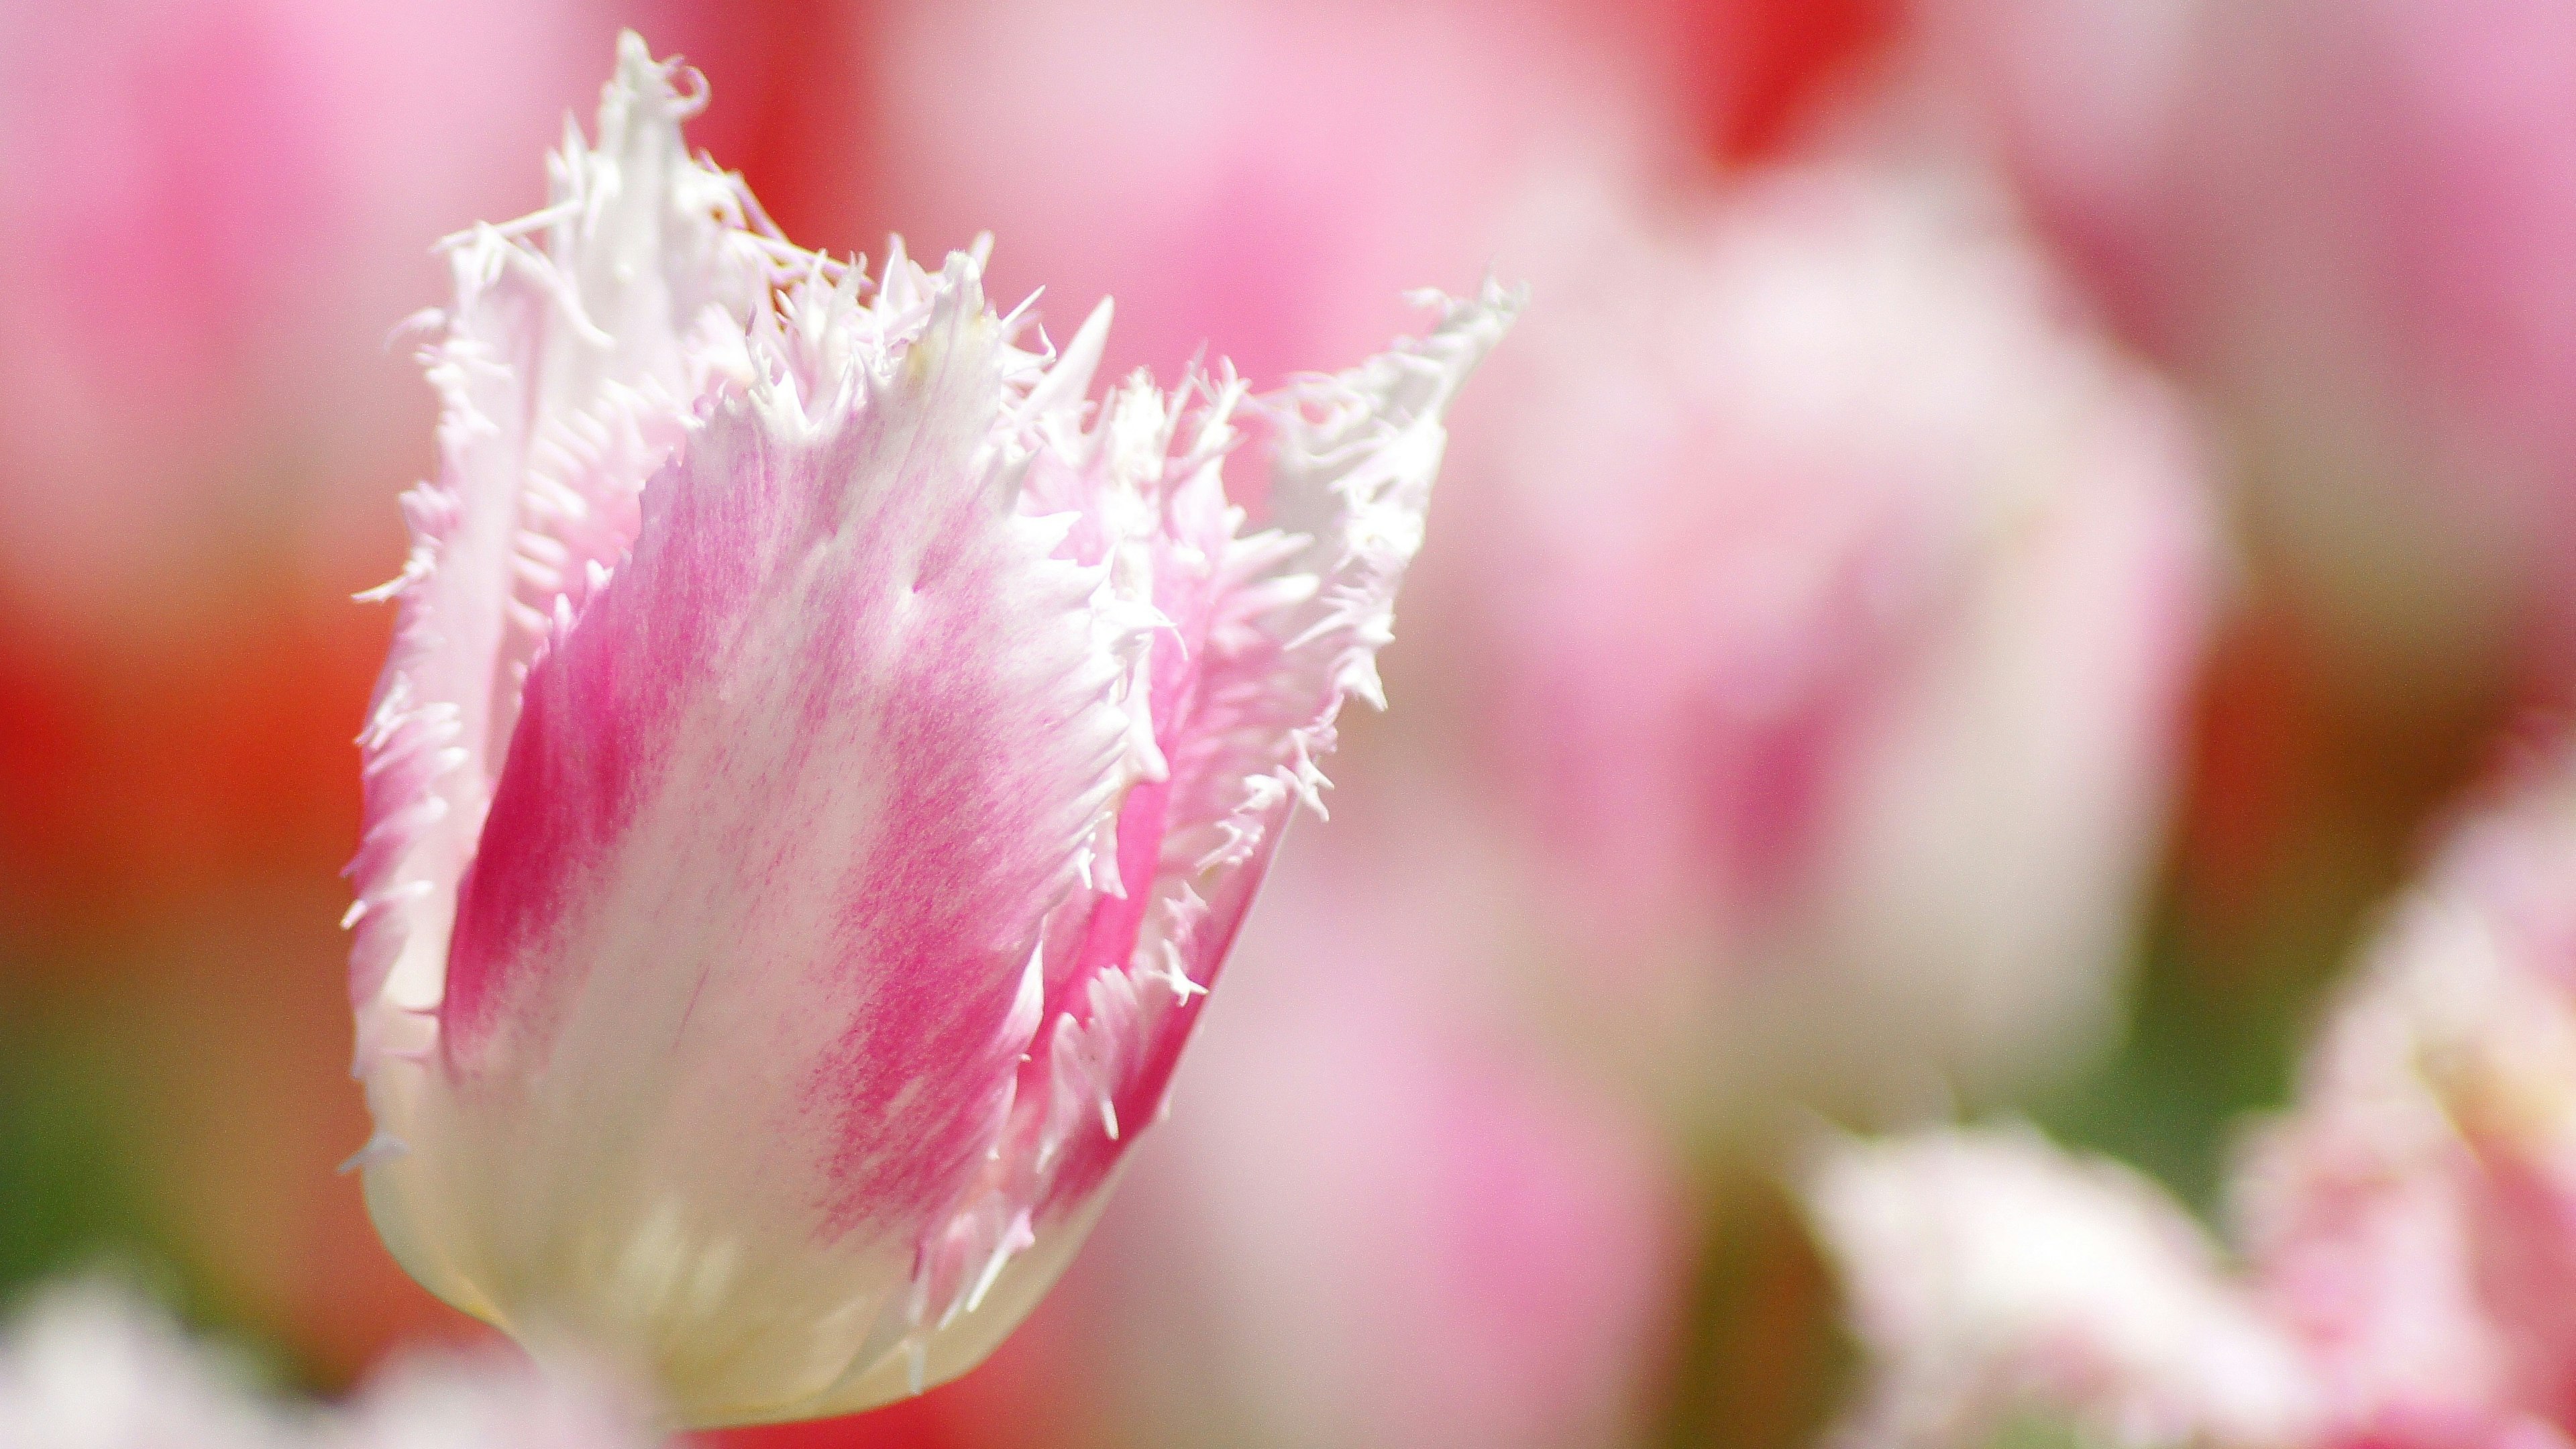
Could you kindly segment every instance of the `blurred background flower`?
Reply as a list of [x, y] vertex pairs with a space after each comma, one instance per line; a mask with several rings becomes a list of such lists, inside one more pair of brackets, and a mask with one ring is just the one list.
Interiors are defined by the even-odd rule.
[[2084, 1424], [2105, 1443], [2428, 1445], [2562, 1444], [2576, 1423], [2569, 1283], [2576, 1127], [2576, 802], [2563, 761], [2458, 832], [2360, 959], [2303, 1062], [2290, 1106], [2261, 1120], [2239, 1154], [2229, 1204], [2244, 1268], [2232, 1272], [2168, 1196], [2113, 1164], [2063, 1156], [2031, 1132], [1944, 1130], [1890, 1143], [1825, 1146], [1807, 1185], [1811, 1210], [1834, 1251], [1871, 1365], [1869, 1392], [1844, 1437], [1858, 1444], [1979, 1445], [2015, 1416]]
[[[1468, 408], [1386, 671], [1394, 710], [1348, 729], [1329, 823], [1300, 823], [1208, 1026], [1238, 1049], [1201, 1054], [1064, 1290], [982, 1371], [878, 1415], [731, 1435], [740, 1444], [1810, 1444], [1852, 1383], [1835, 1275], [1778, 1182], [1777, 1126], [1912, 1124], [1970, 1105], [2015, 1109], [2075, 1152], [2116, 1155], [2211, 1221], [2232, 1190], [2256, 1287], [2291, 1325], [2407, 1322], [2472, 1348], [2522, 1422], [2563, 1426], [2565, 1226], [2552, 1111], [2569, 1072], [2536, 1005], [2504, 1048], [2454, 1049], [2428, 1122], [2456, 1127], [2435, 1209], [2353, 1188], [2415, 1138], [2322, 1085], [2374, 1009], [2339, 1006], [2287, 1117], [2229, 1189], [2231, 1123], [2285, 1105], [2325, 987], [2455, 801], [2568, 685], [2576, 281], [2576, 21], [2548, 1], [2021, 0], [1200, 0], [569, 0], [349, 7], [295, 0], [132, 0], [91, 8], [0, 4], [0, 794], [0, 1291], [122, 1259], [292, 1387], [336, 1394], [405, 1342], [480, 1337], [392, 1267], [335, 1165], [367, 1137], [348, 1063], [339, 869], [357, 838], [354, 736], [390, 618], [345, 602], [401, 565], [396, 492], [429, 470], [432, 401], [391, 330], [438, 295], [437, 235], [538, 202], [533, 157], [590, 107], [619, 25], [705, 70], [717, 102], [691, 133], [807, 245], [877, 254], [895, 229], [928, 256], [990, 228], [998, 297], [1034, 287], [1059, 342], [1102, 293], [1120, 304], [1112, 368], [1178, 365], [1218, 338], [1257, 383], [1357, 359], [1402, 325], [1401, 289], [1526, 277], [1535, 301]], [[2485, 1002], [2460, 951], [2425, 951], [2432, 997]], [[2512, 872], [2539, 901], [2568, 867], [2540, 849]], [[2317, 1316], [2352, 1294], [2435, 1308]]]
[[2319, 1397], [2286, 1330], [2263, 1317], [2249, 1288], [2228, 1281], [2214, 1249], [2181, 1208], [2114, 1162], [2063, 1155], [2029, 1131], [1943, 1129], [1891, 1141], [1825, 1146], [1806, 1186], [1817, 1227], [1836, 1256], [1855, 1335], [1869, 1359], [1868, 1382], [1830, 1442], [1858, 1446], [1983, 1444], [2022, 1421], [2075, 1423], [2089, 1443], [2292, 1445], [2316, 1434]]
[[610, 1380], [563, 1366], [541, 1376], [526, 1359], [495, 1351], [416, 1353], [387, 1364], [349, 1404], [330, 1411], [263, 1392], [249, 1358], [222, 1342], [185, 1336], [136, 1290], [108, 1280], [70, 1281], [49, 1286], [0, 1332], [0, 1442], [78, 1449], [580, 1449], [646, 1449], [660, 1440], [636, 1410], [636, 1401]]
[[1440, 827], [1490, 842], [1529, 918], [1506, 939], [1561, 1021], [1693, 1114], [1757, 1127], [1783, 1099], [1898, 1120], [2069, 1069], [2111, 1034], [2182, 728], [2186, 690], [2220, 581], [2203, 452], [2178, 398], [2071, 324], [2050, 278], [1973, 186], [1853, 159], [1779, 167], [1708, 196], [1655, 195], [1601, 173], [1549, 178], [1521, 202], [1503, 256], [1551, 300], [1465, 401], [1438, 548], [1409, 618], [1416, 667], [1392, 680], [1457, 743], [1407, 759], [1390, 794], [1448, 768], [1473, 771], [1488, 811]]
[[2245, 534], [2330, 639], [2355, 689], [2492, 689], [2497, 671], [2529, 667], [2568, 607], [2576, 432], [2564, 405], [2576, 368], [2576, 117], [2563, 88], [2576, 69], [2576, 13], [2528, 0], [2314, 0], [2255, 8], [2192, 0], [1931, 0], [1963, 108], [1976, 117], [2039, 224], [2125, 335], [2204, 390], [2238, 448]]
[[1429, 919], [1368, 884], [1396, 868], [1395, 842], [1338, 825], [1329, 833], [1297, 831], [1264, 893], [1271, 930], [1249, 933], [1201, 1043], [1182, 1067], [1157, 1152], [1140, 1152], [1094, 1242], [1025, 1336], [1065, 1379], [1098, 1396], [1111, 1419], [1094, 1440], [1045, 1422], [1006, 1438], [1010, 1444], [1525, 1446], [1629, 1443], [1644, 1426], [1645, 1391], [1675, 1323], [1685, 1250], [1682, 1183], [1670, 1155], [1601, 1089], [1552, 1065], [1536, 1043], [1478, 1001], [1477, 960]]

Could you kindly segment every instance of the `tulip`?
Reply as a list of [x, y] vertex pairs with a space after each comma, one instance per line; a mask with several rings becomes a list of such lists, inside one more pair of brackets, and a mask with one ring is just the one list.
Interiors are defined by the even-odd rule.
[[[2249, 1138], [2229, 1188], [2242, 1272], [2224, 1272], [2196, 1225], [2152, 1187], [2105, 1164], [2075, 1164], [2028, 1135], [1946, 1134], [1829, 1153], [1809, 1192], [1817, 1223], [1843, 1263], [1856, 1321], [1878, 1364], [1858, 1423], [1941, 1423], [1897, 1442], [1972, 1445], [1996, 1419], [1991, 1401], [1943, 1418], [1924, 1406], [1964, 1406], [1971, 1386], [2010, 1390], [2022, 1411], [2120, 1428], [2122, 1441], [2389, 1447], [2563, 1444], [2576, 1424], [2576, 1086], [2576, 982], [2566, 970], [2576, 920], [2576, 786], [2560, 779], [2473, 823], [2456, 838], [2367, 955], [2302, 1067], [2290, 1106]], [[2146, 1254], [2138, 1224], [2153, 1222], [2166, 1247]]]
[[2576, 928], [2576, 792], [2566, 780], [2545, 784], [2465, 828], [2376, 942], [2302, 1067], [2293, 1105], [2250, 1140], [2232, 1191], [2245, 1249], [2273, 1312], [2309, 1346], [2351, 1436], [2402, 1445], [2504, 1441], [2513, 1431], [2576, 1433], [2576, 1178], [2576, 983], [2566, 968]]
[[0, 1333], [0, 1441], [17, 1449], [649, 1449], [658, 1440], [644, 1428], [629, 1398], [597, 1374], [544, 1377], [489, 1352], [407, 1356], [376, 1375], [352, 1403], [331, 1410], [266, 1400], [252, 1391], [243, 1365], [219, 1348], [192, 1341], [129, 1291], [102, 1283], [48, 1285]]
[[[1257, 380], [1375, 341], [1394, 291], [1416, 276], [1492, 258], [1505, 214], [1531, 168], [1606, 149], [1637, 153], [1663, 171], [1696, 170], [1705, 144], [1747, 161], [1783, 145], [1892, 18], [1880, 0], [1407, 0], [1224, 0], [892, 0], [867, 10], [875, 31], [858, 73], [873, 115], [868, 144], [824, 152], [842, 192], [867, 194], [932, 235], [963, 238], [987, 227], [1016, 240], [998, 265], [1047, 281], [1055, 298], [1115, 294], [1123, 326], [1112, 355], [1154, 360], [1185, 357], [1217, 317], [1235, 363]], [[1057, 102], [1070, 76], [1087, 88], [1084, 106]]]
[[[878, 92], [884, 194], [959, 233], [998, 213], [1038, 241], [1052, 282], [1117, 292], [1136, 356], [1180, 355], [1212, 310], [1256, 372], [1376, 331], [1377, 279], [1489, 255], [1538, 282], [1548, 346], [1514, 348], [1462, 406], [1433, 546], [1409, 595], [1404, 717], [1350, 744], [1348, 769], [1387, 767], [1378, 799], [1446, 788], [1515, 802], [1451, 836], [1420, 828], [1417, 856], [1506, 852], [1493, 894], [1516, 919], [1502, 946], [1538, 979], [1545, 1007], [1695, 1117], [1741, 1116], [1793, 1088], [1908, 1111], [1952, 1083], [1986, 1092], [2064, 1068], [2107, 1031], [2214, 579], [2204, 460], [2176, 398], [2075, 325], [2027, 244], [1876, 178], [1809, 174], [1709, 194], [1675, 186], [1677, 139], [1759, 73], [1768, 4], [1537, 6], [1503, 24], [1465, 4], [1197, 6], [1162, 0], [977, 0], [887, 7]], [[1720, 96], [1677, 94], [1659, 67], [1692, 45]], [[1063, 115], [1052, 79], [1104, 76], [1102, 103]], [[1570, 896], [1594, 921], [1541, 924], [1526, 908]]]
[[1499, 288], [1445, 306], [1438, 330], [1339, 377], [1310, 379], [1251, 410], [1268, 476], [1240, 486], [1272, 525], [1254, 531], [1220, 475], [1246, 390], [1226, 371], [1165, 393], [1141, 376], [1086, 404], [1109, 318], [1104, 305], [1052, 356], [1023, 350], [982, 298], [980, 248], [929, 274], [896, 251], [877, 281], [779, 241], [738, 181], [685, 154], [678, 125], [700, 100], [628, 36], [591, 147], [567, 141], [545, 212], [452, 241], [458, 293], [426, 355], [443, 403], [440, 477], [406, 499], [415, 534], [395, 641], [364, 736], [368, 829], [355, 865], [357, 1057], [379, 1132], [361, 1156], [371, 1216], [405, 1268], [443, 1298], [539, 1347], [579, 1340], [638, 1364], [684, 1424], [818, 1416], [876, 1405], [971, 1368], [1029, 1308], [1084, 1237], [1135, 1133], [1156, 1118], [1174, 1062], [1293, 807], [1315, 801], [1341, 700], [1379, 697], [1374, 664], [1443, 449], [1442, 411], [1518, 305]]
[[1459, 414], [1443, 517], [1414, 596], [1414, 636], [1450, 646], [1410, 657], [1413, 725], [1443, 716], [1491, 782], [1478, 790], [1510, 889], [1559, 1020], [1700, 1125], [1758, 1123], [1785, 1094], [1884, 1120], [2067, 1069], [2108, 1033], [2217, 573], [2202, 449], [2174, 395], [2066, 318], [2052, 278], [1973, 190], [1854, 163], [1820, 161], [1679, 204], [1593, 171], [1536, 192], [1503, 259], [1539, 287], [1541, 344], [1502, 357]]

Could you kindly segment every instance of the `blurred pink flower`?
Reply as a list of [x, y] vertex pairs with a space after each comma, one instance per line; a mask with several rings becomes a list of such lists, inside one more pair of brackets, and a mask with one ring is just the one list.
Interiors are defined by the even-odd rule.
[[1673, 174], [1768, 155], [1804, 132], [1824, 102], [1892, 32], [1899, 0], [949, 0], [896, 0], [874, 8], [865, 79], [879, 118], [840, 153], [865, 177], [848, 183], [909, 234], [958, 242], [988, 227], [1016, 240], [995, 276], [1014, 286], [1044, 280], [1059, 303], [1116, 295], [1127, 335], [1111, 362], [1171, 365], [1213, 339], [1256, 381], [1373, 343], [1391, 322], [1387, 298], [1426, 277], [1462, 281], [1493, 258], [1504, 214], [1532, 166], [1616, 148]]
[[441, 478], [405, 499], [415, 533], [395, 642], [365, 737], [369, 827], [358, 859], [352, 985], [376, 1138], [363, 1154], [371, 1215], [408, 1271], [447, 1300], [542, 1347], [562, 1333], [635, 1360], [686, 1424], [808, 1417], [876, 1405], [971, 1368], [1037, 1300], [1096, 1217], [1126, 1147], [1160, 1109], [1170, 1072], [1292, 808], [1314, 799], [1343, 698], [1377, 699], [1375, 665], [1444, 446], [1440, 414], [1515, 308], [1500, 289], [1447, 305], [1434, 335], [1255, 405], [1267, 529], [1251, 531], [1220, 477], [1245, 389], [1226, 372], [1165, 393], [1139, 374], [1095, 408], [1086, 395], [1108, 331], [1105, 305], [1053, 356], [1025, 351], [983, 301], [981, 249], [930, 275], [896, 252], [877, 284], [771, 235], [740, 181], [686, 156], [678, 125], [698, 104], [630, 33], [601, 108], [597, 149], [567, 141], [547, 211], [453, 241], [458, 296], [427, 356], [444, 402]]
[[2304, 1067], [2294, 1107], [2253, 1140], [2241, 1166], [2235, 1199], [2248, 1252], [2278, 1316], [2309, 1341], [2355, 1434], [2393, 1445], [2484, 1441], [2518, 1422], [2576, 1433], [2576, 789], [2563, 781], [2462, 832], [2423, 889], [2391, 921]]
[[1873, 1364], [1864, 1392], [1830, 1439], [1852, 1448], [1982, 1445], [2019, 1416], [2067, 1417], [2084, 1428], [2087, 1443], [2281, 1445], [2307, 1442], [2316, 1421], [2315, 1391], [2297, 1347], [2224, 1272], [2201, 1229], [2154, 1186], [2111, 1161], [2068, 1157], [2029, 1131], [1937, 1131], [1889, 1142], [1837, 1144], [1821, 1152], [1806, 1185], [1813, 1216], [1846, 1284], [1852, 1327]]
[[[2287, 1435], [2224, 1411], [2231, 1401], [2173, 1359], [2110, 1354], [2094, 1374], [2020, 1382], [2025, 1408], [2088, 1419], [2110, 1402], [2172, 1395], [2178, 1414], [2145, 1438], [2164, 1443], [2188, 1432], [2221, 1444], [2292, 1443], [2384, 1449], [2564, 1445], [2576, 1431], [2576, 782], [2560, 780], [2464, 830], [2378, 940], [2305, 1065], [2291, 1107], [2249, 1140], [2233, 1185], [2234, 1215], [2247, 1260], [2245, 1289], [2218, 1288], [2204, 1249], [2187, 1258], [2129, 1260], [2141, 1281], [2104, 1277], [2111, 1254], [2085, 1254], [2085, 1272], [2055, 1269], [2046, 1245], [2103, 1230], [2108, 1206], [2064, 1197], [2016, 1223], [1984, 1219], [1992, 1252], [1984, 1257], [1890, 1232], [1886, 1223], [1930, 1222], [1934, 1162], [1968, 1181], [1946, 1189], [2001, 1200], [2019, 1176], [2078, 1173], [2033, 1139], [1990, 1139], [1963, 1155], [1956, 1135], [1844, 1151], [1817, 1181], [1816, 1218], [1843, 1259], [1861, 1332], [1879, 1359], [1874, 1402], [1918, 1406], [1942, 1401], [1919, 1390], [1924, 1364], [1940, 1365], [1948, 1383], [1996, 1382], [2157, 1324], [2142, 1304], [2216, 1294], [2288, 1351], [2236, 1349], [2220, 1356], [2242, 1388], [2312, 1405], [2304, 1430]], [[2063, 1320], [2005, 1315], [1993, 1331], [1964, 1333], [1957, 1309], [1923, 1309], [1916, 1298], [1953, 1271], [1960, 1281], [1943, 1303], [2017, 1301], [2041, 1282], [2068, 1307]], [[2131, 1179], [2127, 1212], [2153, 1214], [2187, 1235], [2186, 1218]], [[2190, 1343], [2192, 1363], [2242, 1329], [2155, 1336], [2156, 1343]], [[1947, 1432], [1887, 1442], [1977, 1443], [1964, 1417]], [[1868, 1163], [1915, 1163], [1870, 1182]]]
[[[1388, 858], [1392, 840], [1358, 838], [1341, 819], [1310, 836], [1272, 878], [1200, 1051], [1179, 1075], [1176, 1113], [1126, 1175], [1119, 1203], [1038, 1324], [1048, 1357], [1111, 1416], [1103, 1442], [1238, 1448], [1563, 1449], [1629, 1442], [1684, 1280], [1681, 1187], [1650, 1134], [1592, 1087], [1552, 1069], [1492, 1011], [1481, 959], [1433, 928], [1413, 900], [1448, 889], [1440, 861]], [[1403, 894], [1370, 885], [1397, 873], [1409, 883]]]
[[244, 1366], [214, 1347], [192, 1342], [156, 1311], [121, 1289], [88, 1282], [44, 1289], [0, 1334], [0, 1443], [15, 1449], [645, 1449], [659, 1442], [625, 1398], [596, 1376], [540, 1377], [525, 1363], [491, 1355], [413, 1356], [393, 1363], [346, 1408], [332, 1409], [263, 1399], [253, 1392]]
[[562, 105], [587, 85], [606, 23], [587, 0], [346, 5], [329, 0], [119, 0], [84, 6], [4, 0], [10, 71], [0, 103], [0, 383], [13, 401], [0, 415], [0, 591], [64, 630], [167, 630], [193, 606], [259, 579], [279, 561], [335, 578], [329, 546], [369, 535], [355, 501], [401, 481], [423, 461], [416, 445], [387, 448], [385, 438], [417, 436], [418, 393], [383, 349], [385, 322], [428, 301], [439, 273], [418, 239], [529, 198], [529, 189], [492, 180], [551, 133]]
[[2219, 403], [2240, 447], [2259, 537], [2365, 657], [2443, 671], [2494, 660], [2536, 601], [2576, 608], [2576, 418], [2564, 401], [2576, 388], [2576, 106], [2576, 12], [2551, 0], [2298, 0], [2256, 7], [2195, 0], [1930, 0], [1928, 9], [2038, 218], [2079, 263], [2112, 314]]
[[1748, 1107], [1787, 1089], [1898, 1116], [2075, 1060], [2111, 1025], [2139, 891], [2157, 845], [2185, 690], [2209, 611], [2215, 570], [2200, 451], [2173, 397], [2066, 321], [2047, 277], [1964, 189], [1839, 162], [1763, 175], [1717, 201], [1661, 205], [1599, 170], [1535, 191], [1503, 264], [1534, 280], [1528, 336], [1461, 408], [1441, 520], [1408, 616], [1420, 651], [1393, 662], [1416, 703], [1409, 726], [1443, 716], [1486, 760], [1513, 874], [1545, 925], [1541, 961], [1615, 1060], [1659, 1072], [1671, 1094]]
[[1528, 163], [1604, 131], [1681, 147], [1679, 53], [1643, 41], [1672, 33], [1661, 2], [1582, 6], [1533, 0], [915, 0], [888, 6], [869, 61], [881, 112], [867, 185], [905, 233], [957, 244], [987, 227], [1013, 242], [996, 264], [997, 286], [1045, 284], [1058, 307], [1118, 297], [1123, 334], [1109, 365], [1171, 367], [1211, 343], [1255, 381], [1274, 381], [1320, 357], [1349, 355], [1385, 336], [1398, 290], [1432, 278], [1463, 284], [1492, 260], [1494, 220]]

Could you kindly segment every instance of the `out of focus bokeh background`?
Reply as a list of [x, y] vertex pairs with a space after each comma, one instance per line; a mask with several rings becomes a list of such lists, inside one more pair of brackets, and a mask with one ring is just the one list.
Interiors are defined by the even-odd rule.
[[878, 1415], [730, 1437], [741, 1446], [1741, 1446], [1813, 1443], [1853, 1374], [1833, 1277], [1780, 1182], [1801, 1141], [2005, 1110], [2135, 1164], [2207, 1212], [2242, 1114], [2280, 1104], [2325, 990], [2458, 806], [2552, 729], [2576, 646], [2576, 10], [2550, 0], [572, 0], [0, 0], [0, 1292], [112, 1263], [300, 1389], [338, 1393], [400, 1342], [476, 1337], [381, 1251], [341, 1161], [364, 1142], [338, 924], [359, 814], [356, 734], [392, 616], [350, 600], [401, 565], [400, 490], [431, 468], [433, 403], [396, 324], [442, 299], [441, 234], [534, 209], [567, 114], [586, 125], [621, 25], [703, 70], [713, 99], [691, 133], [804, 246], [876, 256], [898, 231], [918, 255], [994, 233], [993, 287], [1063, 327], [1114, 294], [1113, 364], [1175, 372], [1204, 346], [1263, 384], [1353, 363], [1414, 322], [1404, 291], [1525, 278], [1533, 301], [1455, 414], [1449, 470], [1385, 666], [1392, 712], [1347, 722], [1329, 821], [1297, 827], [1159, 1127], [1071, 1276], [987, 1368]]

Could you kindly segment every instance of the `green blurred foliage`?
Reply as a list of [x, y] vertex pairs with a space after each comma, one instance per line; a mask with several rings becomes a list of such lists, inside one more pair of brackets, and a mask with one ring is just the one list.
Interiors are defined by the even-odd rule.
[[153, 1236], [125, 1134], [132, 1117], [108, 1021], [64, 1021], [64, 1013], [33, 1011], [14, 1003], [0, 1009], [0, 1224], [0, 1297], [14, 1297], [21, 1286], [72, 1265], [106, 1259], [132, 1260], [147, 1253]]

